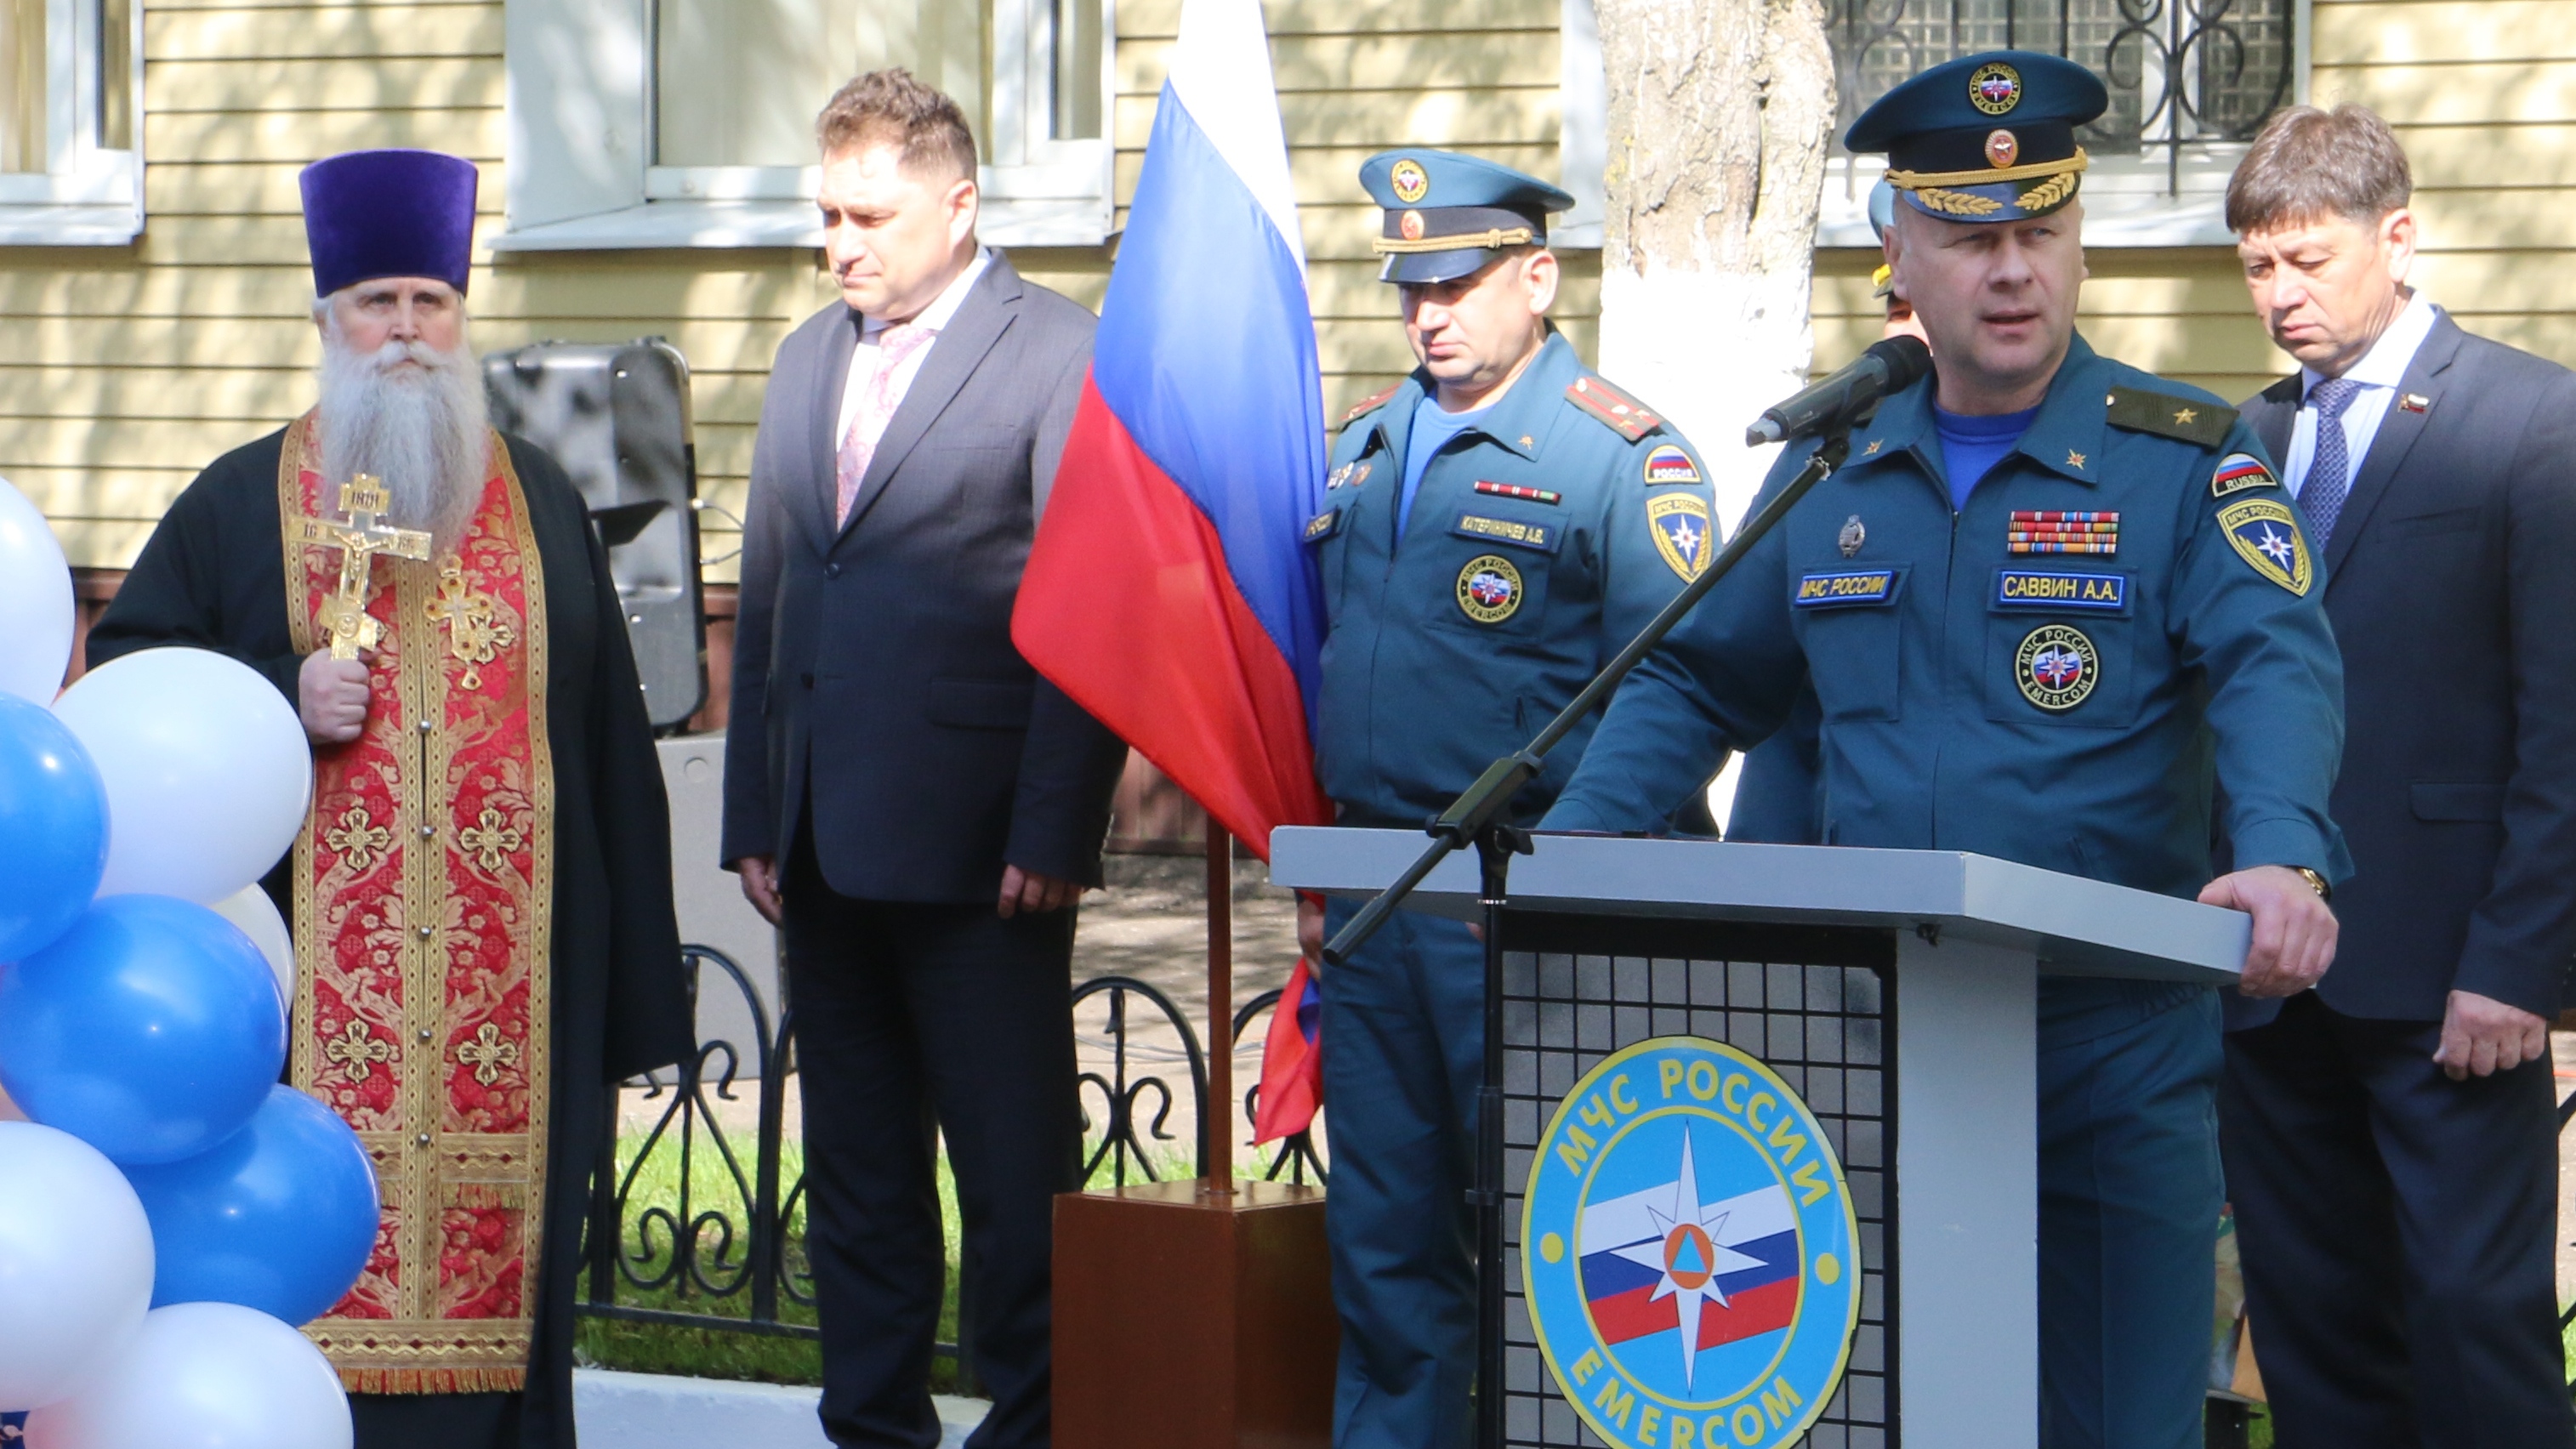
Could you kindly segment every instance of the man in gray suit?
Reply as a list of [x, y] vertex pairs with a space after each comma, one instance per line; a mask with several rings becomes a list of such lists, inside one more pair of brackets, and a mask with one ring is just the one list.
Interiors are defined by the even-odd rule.
[[1032, 671], [1008, 637], [1016, 588], [1089, 363], [1095, 318], [1074, 302], [1026, 282], [976, 238], [976, 147], [955, 102], [899, 70], [854, 79], [819, 117], [826, 253], [844, 294], [781, 345], [767, 390], [750, 480], [729, 736], [722, 855], [754, 905], [782, 927], [803, 1094], [809, 1236], [824, 1346], [823, 1427], [840, 1449], [931, 1449], [941, 1437], [927, 1385], [945, 1270], [932, 1127], [946, 1143], [964, 1220], [964, 1279], [973, 1296], [970, 1356], [995, 1402], [973, 1449], [1023, 1449], [1048, 1443], [1050, 1200], [1076, 1184], [1080, 1143], [1068, 976], [1076, 899], [1094, 884], [1124, 746]]

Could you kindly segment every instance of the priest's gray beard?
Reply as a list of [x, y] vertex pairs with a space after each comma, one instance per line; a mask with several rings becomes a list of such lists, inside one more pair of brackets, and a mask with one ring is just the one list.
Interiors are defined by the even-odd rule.
[[379, 478], [390, 496], [390, 522], [430, 533], [439, 559], [455, 552], [470, 525], [489, 475], [487, 404], [479, 367], [468, 342], [461, 338], [454, 352], [443, 354], [422, 343], [393, 340], [373, 354], [359, 354], [348, 346], [335, 317], [325, 314], [318, 428], [327, 507], [336, 507], [336, 487], [360, 472]]

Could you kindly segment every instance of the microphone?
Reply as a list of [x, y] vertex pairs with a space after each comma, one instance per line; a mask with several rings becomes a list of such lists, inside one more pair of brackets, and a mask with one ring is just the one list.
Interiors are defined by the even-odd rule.
[[1930, 373], [1933, 359], [1925, 342], [1907, 334], [1876, 342], [1855, 361], [1765, 411], [1745, 432], [1748, 448], [1848, 428], [1886, 396], [1901, 390]]

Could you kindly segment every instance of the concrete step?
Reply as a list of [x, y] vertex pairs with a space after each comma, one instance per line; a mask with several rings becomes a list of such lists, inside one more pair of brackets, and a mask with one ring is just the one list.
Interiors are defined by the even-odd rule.
[[[816, 1419], [819, 1389], [579, 1368], [574, 1375], [576, 1422], [583, 1449], [833, 1449]], [[987, 1401], [940, 1396], [933, 1399], [943, 1426], [941, 1449], [958, 1449], [989, 1408]]]

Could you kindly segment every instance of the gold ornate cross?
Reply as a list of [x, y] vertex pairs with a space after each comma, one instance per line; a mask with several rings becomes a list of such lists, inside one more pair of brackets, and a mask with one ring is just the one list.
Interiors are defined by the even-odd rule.
[[499, 1028], [490, 1022], [479, 1027], [476, 1039], [457, 1046], [455, 1054], [459, 1062], [472, 1068], [476, 1081], [487, 1088], [497, 1083], [504, 1069], [516, 1067], [521, 1055], [518, 1043], [501, 1039]]
[[345, 1077], [352, 1083], [362, 1083], [372, 1075], [374, 1065], [389, 1063], [395, 1054], [389, 1042], [373, 1039], [366, 1023], [353, 1018], [347, 1023], [341, 1036], [328, 1040], [324, 1049], [326, 1059], [341, 1066]]
[[358, 474], [340, 488], [339, 504], [345, 523], [300, 517], [296, 521], [297, 543], [341, 550], [340, 582], [336, 593], [324, 600], [319, 615], [329, 634], [331, 656], [336, 659], [355, 659], [361, 650], [373, 648], [381, 636], [381, 625], [366, 610], [371, 561], [376, 553], [421, 561], [430, 557], [431, 541], [428, 533], [391, 527], [379, 522], [390, 503], [389, 493], [373, 475]]
[[514, 627], [499, 618], [496, 603], [489, 595], [475, 592], [463, 576], [461, 560], [451, 557], [441, 566], [438, 596], [427, 605], [427, 613], [433, 624], [443, 624], [449, 629], [451, 654], [467, 666], [459, 678], [459, 686], [467, 691], [480, 688], [479, 665], [492, 662], [500, 650], [511, 646], [516, 639]]
[[458, 842], [465, 851], [474, 856], [487, 874], [498, 874], [508, 863], [509, 857], [519, 851], [525, 843], [523, 832], [507, 823], [501, 811], [488, 805], [481, 812], [478, 825], [467, 827], [459, 833]]

